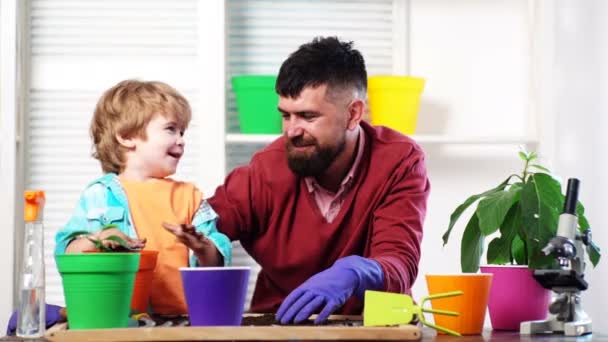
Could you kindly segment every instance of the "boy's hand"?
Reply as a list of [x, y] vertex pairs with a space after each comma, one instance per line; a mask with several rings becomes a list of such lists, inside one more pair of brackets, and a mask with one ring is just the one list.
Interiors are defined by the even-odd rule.
[[203, 266], [218, 266], [223, 264], [223, 257], [211, 240], [206, 238], [203, 233], [197, 231], [193, 225], [185, 224], [181, 224], [179, 225], [163, 222], [163, 227], [177, 237], [180, 242], [181, 242], [193, 251], [199, 262]]
[[145, 238], [141, 240], [134, 238], [129, 237], [117, 228], [113, 228], [109, 229], [106, 229], [93, 234], [92, 238], [102, 240], [105, 247], [110, 248], [116, 250], [120, 250], [125, 248], [117, 242], [112, 240], [104, 240], [111, 236], [115, 236], [119, 237], [125, 241], [128, 245], [130, 249], [140, 249], [144, 248], [146, 242]]
[[[65, 252], [68, 253], [80, 253], [84, 251], [95, 249], [95, 245], [89, 238], [96, 240], [100, 239], [104, 239], [112, 235], [120, 237], [125, 241], [126, 241], [130, 249], [141, 249], [145, 246], [146, 240], [145, 238], [141, 240], [135, 238], [131, 238], [126, 235], [117, 228], [111, 228], [109, 229], [101, 230], [87, 237], [83, 235], [82, 237], [73, 239], [67, 246]], [[119, 250], [120, 248], [124, 248], [118, 242], [110, 240], [106, 240], [102, 243], [107, 247]]]

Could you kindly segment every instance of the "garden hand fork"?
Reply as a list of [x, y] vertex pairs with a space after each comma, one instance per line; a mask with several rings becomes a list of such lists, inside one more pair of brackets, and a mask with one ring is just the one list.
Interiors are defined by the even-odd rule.
[[378, 326], [408, 324], [418, 317], [421, 323], [427, 326], [454, 336], [461, 336], [458, 332], [427, 322], [422, 313], [427, 312], [452, 316], [459, 316], [458, 312], [443, 310], [431, 309], [423, 307], [424, 303], [430, 300], [461, 295], [464, 291], [456, 291], [432, 295], [424, 297], [419, 306], [414, 304], [413, 299], [409, 295], [367, 290], [365, 293], [363, 317], [364, 322], [364, 326]]

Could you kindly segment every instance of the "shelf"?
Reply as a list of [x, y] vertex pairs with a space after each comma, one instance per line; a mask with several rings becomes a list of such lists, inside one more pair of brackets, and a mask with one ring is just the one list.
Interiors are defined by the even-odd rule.
[[515, 145], [522, 144], [526, 145], [539, 143], [538, 139], [529, 137], [517, 136], [489, 137], [462, 136], [433, 134], [423, 134], [421, 135], [415, 135], [411, 136], [415, 141], [422, 144], [426, 143], [443, 144], [452, 144], [475, 145]]
[[226, 135], [226, 142], [229, 143], [269, 143], [273, 141], [281, 135], [277, 134], [248, 134], [230, 133]]
[[[416, 141], [421, 144], [450, 144], [473, 145], [517, 145], [521, 144], [528, 145], [534, 145], [539, 143], [538, 139], [529, 137], [506, 136], [504, 137], [474, 137], [434, 134], [423, 134], [410, 136]], [[266, 144], [272, 142], [281, 135], [275, 134], [245, 134], [231, 133], [226, 135], [226, 141], [228, 144], [233, 143], [251, 143]]]

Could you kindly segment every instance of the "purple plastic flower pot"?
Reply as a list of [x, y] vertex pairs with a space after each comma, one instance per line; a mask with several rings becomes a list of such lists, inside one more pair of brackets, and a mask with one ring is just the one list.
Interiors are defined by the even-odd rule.
[[191, 326], [240, 326], [244, 308], [250, 269], [249, 267], [182, 267], [180, 270]]
[[507, 265], [503, 266], [492, 265], [494, 266], [480, 266], [481, 271], [485, 273], [493, 273], [493, 278], [488, 307], [493, 330], [519, 330], [521, 322], [535, 320], [541, 320], [546, 318], [548, 313], [548, 307], [551, 297], [551, 291], [543, 288], [533, 277], [533, 271], [526, 266]]

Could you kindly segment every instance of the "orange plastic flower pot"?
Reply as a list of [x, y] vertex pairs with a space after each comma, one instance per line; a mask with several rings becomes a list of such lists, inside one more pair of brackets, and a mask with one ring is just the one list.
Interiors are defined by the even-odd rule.
[[136, 274], [134, 283], [132, 300], [131, 305], [132, 310], [140, 312], [147, 312], [148, 302], [149, 302], [152, 279], [153, 279], [158, 255], [158, 251], [148, 250], [143, 250], [138, 253], [141, 255], [140, 259], [139, 268]]
[[456, 274], [454, 275], [426, 275], [427, 286], [430, 295], [460, 290], [465, 293], [460, 296], [449, 297], [433, 300], [431, 304], [433, 309], [446, 310], [459, 312], [459, 316], [434, 315], [435, 324], [458, 332], [464, 335], [471, 335], [482, 334], [492, 279], [492, 274]]

